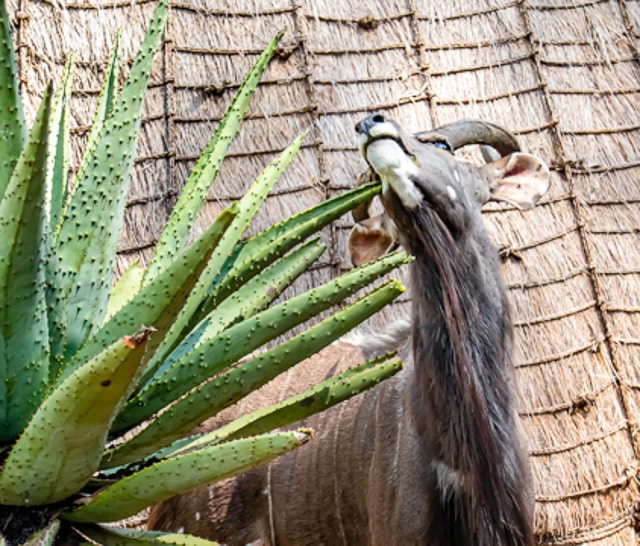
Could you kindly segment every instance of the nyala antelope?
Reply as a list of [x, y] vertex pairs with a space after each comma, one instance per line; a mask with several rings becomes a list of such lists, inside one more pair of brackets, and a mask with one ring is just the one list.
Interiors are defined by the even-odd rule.
[[[393, 378], [305, 423], [316, 430], [315, 440], [297, 450], [234, 479], [173, 498], [155, 508], [150, 519], [150, 528], [185, 531], [229, 545], [296, 546], [314, 545], [431, 546], [533, 546], [533, 493], [528, 458], [514, 404], [513, 367], [511, 359], [512, 323], [497, 253], [483, 226], [480, 209], [489, 199], [507, 201], [524, 210], [532, 208], [548, 188], [549, 172], [543, 161], [521, 152], [514, 135], [496, 125], [471, 119], [453, 123], [428, 132], [408, 134], [398, 124], [378, 113], [368, 116], [356, 125], [359, 148], [374, 174], [382, 183], [383, 216], [367, 217], [367, 206], [360, 210], [349, 241], [351, 259], [358, 264], [375, 258], [398, 243], [416, 258], [411, 265], [411, 320], [393, 325], [384, 332], [361, 336], [357, 342], [338, 343], [311, 359], [315, 368], [328, 372], [354, 351], [364, 357], [393, 349], [399, 350], [406, 367]], [[452, 152], [471, 143], [492, 147], [501, 158], [479, 167], [456, 160]]]

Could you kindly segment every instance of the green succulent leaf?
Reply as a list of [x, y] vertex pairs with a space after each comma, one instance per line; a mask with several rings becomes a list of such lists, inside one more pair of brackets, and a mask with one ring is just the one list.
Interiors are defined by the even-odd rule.
[[189, 390], [269, 341], [342, 301], [383, 274], [406, 262], [408, 258], [405, 253], [394, 253], [374, 262], [348, 272], [333, 280], [263, 311], [238, 323], [211, 339], [205, 340], [193, 350], [166, 370], [154, 377], [129, 403], [113, 424], [116, 431], [139, 424]]
[[236, 291], [209, 314], [180, 344], [171, 354], [165, 363], [168, 367], [191, 351], [202, 339], [208, 339], [218, 334], [235, 322], [251, 316], [265, 308], [311, 264], [320, 256], [327, 246], [319, 243], [317, 238], [303, 245], [257, 275]]
[[126, 476], [131, 475], [168, 457], [196, 440], [200, 435], [196, 434], [179, 439], [173, 442], [169, 445], [158, 450], [146, 457], [129, 464], [119, 465], [113, 465], [109, 462], [104, 464], [109, 468], [100, 468], [99, 474], [95, 475], [90, 483], [94, 486], [94, 490], [116, 482]]
[[60, 516], [71, 521], [94, 522], [103, 522], [114, 521], [128, 517], [147, 507], [194, 488], [252, 468], [305, 443], [310, 437], [310, 431], [294, 431], [241, 439], [213, 446], [207, 446], [158, 463], [118, 482], [100, 491], [86, 504], [70, 512], [64, 513]]
[[160, 0], [155, 9], [152, 20], [121, 92], [116, 98], [111, 114], [106, 118], [81, 178], [77, 180], [62, 219], [57, 242], [57, 250], [60, 260], [63, 300], [67, 306], [67, 346], [66, 355], [71, 356], [76, 352], [91, 332], [102, 324], [107, 309], [108, 297], [112, 282], [117, 242], [123, 219], [125, 200], [141, 122], [142, 104], [154, 55], [159, 46], [167, 17], [166, 0]]
[[84, 535], [102, 546], [142, 546], [152, 544], [163, 544], [179, 546], [219, 546], [218, 543], [210, 541], [194, 536], [182, 534], [151, 531], [137, 531], [97, 525], [85, 524], [76, 524], [73, 526]]
[[[145, 272], [136, 263], [113, 285], [117, 245], [142, 117], [142, 104], [153, 62], [167, 19], [167, 0], [158, 0], [149, 26], [122, 89], [118, 92], [120, 36], [115, 37], [89, 137], [73, 184], [69, 189], [68, 122], [73, 67], [69, 56], [53, 103], [49, 85], [29, 135], [25, 125], [5, 0], [0, 2], [0, 329], [0, 447], [0, 504], [20, 515], [35, 513], [44, 517], [25, 544], [45, 545], [74, 538], [73, 533], [103, 545], [176, 544], [200, 546], [213, 543], [185, 535], [131, 531], [103, 526], [98, 522], [119, 520], [177, 494], [254, 467], [306, 442], [311, 434], [306, 430], [264, 434], [271, 428], [291, 423], [358, 393], [400, 369], [399, 361], [374, 361], [349, 370], [279, 404], [254, 413], [212, 434], [182, 438], [194, 425], [314, 353], [381, 308], [403, 291], [398, 281], [390, 281], [299, 334], [258, 355], [247, 356], [266, 343], [322, 313], [409, 259], [398, 253], [352, 271], [306, 293], [273, 305], [274, 301], [326, 248], [310, 235], [380, 191], [380, 184], [366, 186], [329, 200], [246, 241], [239, 241], [273, 186], [301, 146], [302, 134], [260, 174], [241, 201], [223, 212], [191, 245], [187, 244], [195, 220], [244, 117], [254, 91], [283, 34], [278, 34], [254, 63], [190, 175]], [[146, 428], [125, 439], [116, 437], [147, 420]], [[0, 531], [0, 545], [15, 541]]]
[[143, 380], [144, 382], [152, 373], [156, 374], [158, 369], [165, 369], [167, 365], [162, 365], [162, 361], [175, 349], [181, 339], [189, 332], [193, 317], [209, 291], [213, 282], [236, 245], [275, 183], [294, 157], [300, 147], [303, 135], [299, 135], [286, 149], [267, 166], [250, 187], [238, 204], [238, 214], [223, 237], [198, 281], [194, 287], [174, 323], [164, 337], [159, 347], [150, 363], [148, 371]]
[[329, 408], [376, 385], [381, 381], [395, 374], [402, 369], [402, 362], [397, 358], [389, 358], [393, 355], [384, 355], [341, 373], [281, 402], [245, 415], [214, 431], [203, 435], [175, 451], [174, 455], [201, 445], [261, 434], [268, 431], [283, 427]]
[[27, 142], [22, 151], [0, 203], [0, 324], [0, 441], [13, 440], [22, 429], [41, 401], [49, 372], [49, 337], [45, 290], [45, 260], [47, 252], [47, 216], [43, 204], [45, 197], [45, 177], [47, 154], [47, 134], [50, 112], [51, 86], [46, 90]]
[[22, 546], [53, 546], [59, 530], [60, 528], [60, 520], [55, 519], [44, 529], [32, 534]]
[[82, 180], [90, 161], [95, 157], [99, 136], [105, 124], [106, 118], [111, 114], [117, 95], [117, 84], [119, 72], [120, 52], [120, 34], [118, 31], [115, 36], [98, 100], [88, 139], [84, 151], [76, 176], [76, 180]]
[[144, 287], [112, 317], [104, 325], [96, 334], [89, 339], [64, 371], [62, 378], [94, 356], [104, 347], [137, 328], [141, 324], [153, 326], [156, 333], [147, 345], [147, 355], [151, 354], [165, 333], [169, 329], [201, 274], [214, 250], [237, 213], [237, 207], [234, 205], [220, 214], [204, 233], [176, 258], [165, 271]]
[[58, 378], [62, 365], [66, 339], [66, 313], [67, 309], [62, 299], [63, 297], [60, 287], [61, 281], [61, 275], [59, 261], [52, 244], [49, 250], [45, 267], [46, 271], [46, 298], [49, 329], [50, 360], [49, 369], [49, 377], [48, 381], [51, 385]]
[[379, 182], [362, 186], [327, 200], [303, 212], [285, 220], [259, 233], [244, 243], [237, 253], [233, 255], [223, 269], [221, 275], [196, 316], [201, 318], [242, 285], [300, 242], [365, 201], [370, 200], [382, 190]]
[[68, 103], [71, 96], [72, 86], [72, 72], [73, 64], [71, 55], [65, 64], [60, 85], [53, 104], [49, 135], [49, 157], [47, 165], [47, 185], [48, 189], [50, 230], [55, 233], [65, 200], [69, 162], [69, 130], [67, 121]]
[[207, 418], [234, 403], [247, 394], [263, 385], [279, 374], [325, 347], [376, 312], [405, 290], [398, 281], [389, 281], [365, 296], [305, 331], [240, 365], [236, 366], [195, 389], [170, 407], [136, 436], [106, 454], [104, 464], [121, 465], [145, 456], [181, 437]]
[[27, 130], [25, 122], [22, 102], [19, 92], [15, 59], [15, 54], [11, 37], [10, 23], [4, 0], [0, 4], [0, 142], [2, 142], [2, 153], [0, 157], [0, 198], [3, 195], [19, 156], [27, 136]]
[[97, 469], [106, 440], [110, 425], [117, 410], [130, 391], [133, 380], [140, 367], [145, 343], [149, 334], [149, 329], [143, 329], [133, 335], [124, 337], [108, 347], [93, 359], [78, 369], [46, 397], [9, 454], [0, 474], [0, 503], [16, 505], [39, 505], [57, 502], [79, 491]]
[[165, 268], [179, 250], [183, 248], [195, 219], [218, 172], [221, 163], [233, 138], [236, 134], [260, 79], [285, 31], [282, 31], [272, 40], [258, 58], [240, 86], [229, 107], [220, 121], [214, 134], [206, 146], [189, 176], [168, 220], [157, 244], [150, 264], [147, 269], [145, 283], [149, 281]]
[[[73, 67], [72, 56], [69, 56], [64, 68], [60, 85], [53, 104], [50, 124], [46, 180], [49, 221], [49, 233], [55, 233], [58, 226], [67, 196], [69, 130], [67, 120], [68, 105], [72, 90], [72, 73]], [[63, 302], [61, 289], [62, 279], [59, 258], [53, 245], [49, 246], [46, 262], [46, 276], [47, 282], [46, 297], [49, 322], [49, 337], [51, 357], [49, 376], [49, 382], [53, 381], [58, 375], [64, 351], [66, 339], [66, 307]]]
[[117, 312], [137, 294], [141, 288], [144, 270], [140, 265], [139, 261], [134, 261], [129, 266], [116, 282], [113, 287], [110, 294], [107, 310], [107, 320], [111, 318]]

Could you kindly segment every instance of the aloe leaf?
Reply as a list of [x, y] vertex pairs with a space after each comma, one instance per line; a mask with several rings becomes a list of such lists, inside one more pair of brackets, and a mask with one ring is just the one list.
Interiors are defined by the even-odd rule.
[[65, 199], [69, 162], [69, 130], [67, 121], [68, 101], [71, 97], [72, 71], [72, 57], [69, 57], [64, 67], [60, 85], [53, 104], [49, 135], [49, 158], [47, 166], [47, 179], [50, 228], [51, 232], [55, 232], [61, 213]]
[[[60, 220], [67, 193], [69, 130], [67, 120], [68, 104], [72, 90], [72, 75], [73, 63], [70, 55], [63, 70], [62, 80], [54, 101], [50, 123], [48, 160], [47, 165], [47, 198], [49, 214], [49, 232], [54, 234]], [[59, 258], [52, 245], [48, 252], [46, 263], [46, 276], [47, 282], [46, 297], [49, 322], [50, 360], [49, 381], [53, 381], [58, 375], [63, 356], [66, 339], [66, 309], [61, 290], [62, 279]]]
[[[55, 233], [61, 218], [62, 212], [67, 196], [67, 185], [69, 169], [69, 129], [67, 121], [68, 104], [71, 97], [72, 87], [73, 59], [70, 55], [65, 64], [60, 85], [53, 104], [50, 125], [47, 170], [47, 199], [49, 215], [49, 231], [55, 239]], [[46, 274], [47, 282], [46, 297], [49, 322], [50, 360], [49, 381], [53, 381], [58, 375], [66, 341], [66, 306], [63, 299], [61, 289], [62, 278], [60, 270], [60, 260], [52, 244], [46, 262]]]
[[86, 504], [70, 512], [63, 513], [61, 517], [72, 521], [95, 522], [115, 521], [135, 514], [146, 507], [187, 491], [197, 486], [212, 482], [247, 470], [272, 459], [305, 443], [310, 437], [310, 431], [293, 431], [241, 439], [213, 446], [207, 446], [158, 463], [126, 478], [100, 491]]
[[111, 463], [105, 463], [105, 468], [101, 468], [98, 474], [94, 476], [90, 484], [96, 490], [110, 484], [114, 483], [126, 476], [133, 474], [166, 458], [188, 445], [197, 440], [200, 434], [183, 437], [154, 452], [148, 456], [135, 461], [135, 462], [122, 465], [111, 465]]
[[130, 391], [132, 381], [139, 369], [149, 330], [143, 329], [133, 335], [123, 337], [77, 370], [47, 396], [10, 452], [0, 474], [0, 503], [14, 505], [40, 505], [60, 501], [80, 490], [97, 469], [106, 440], [110, 424], [117, 410]]
[[134, 261], [119, 278], [114, 285], [110, 293], [107, 310], [107, 320], [114, 315], [118, 311], [138, 293], [142, 284], [144, 269], [140, 266], [139, 261]]
[[207, 418], [234, 403], [247, 394], [263, 385], [292, 366], [323, 348], [369, 317], [398, 296], [404, 289], [398, 281], [389, 281], [372, 292], [294, 337], [207, 382], [180, 399], [129, 441], [106, 453], [104, 465], [121, 465], [145, 456], [181, 437]]
[[[57, 378], [64, 352], [67, 338], [66, 331], [66, 319], [67, 311], [62, 288], [62, 275], [60, 269], [60, 260], [56, 253], [51, 253], [48, 265], [48, 272], [49, 288], [47, 295], [49, 310], [51, 337], [51, 348], [52, 356], [50, 380]], [[111, 111], [117, 92], [118, 68], [120, 56], [120, 48], [119, 43], [120, 33], [118, 32], [115, 37], [102, 86], [99, 96], [90, 132], [78, 170], [75, 177], [76, 180], [82, 179], [89, 160], [95, 152], [97, 140], [107, 116]], [[107, 316], [113, 315], [114, 310], [109, 308], [111, 297], [108, 304]], [[73, 194], [74, 185], [69, 194]]]
[[[390, 377], [402, 369], [402, 362], [392, 354], [386, 354], [358, 366], [351, 368], [283, 401], [247, 414], [214, 431], [181, 438], [155, 452], [142, 461], [142, 466], [146, 466], [160, 460], [206, 444], [212, 444], [233, 439], [261, 434], [285, 426], [313, 415], [362, 392], [376, 385], [381, 381]], [[127, 466], [120, 466], [101, 471], [106, 476], [121, 472]]]
[[165, 364], [168, 366], [180, 359], [193, 349], [201, 339], [208, 339], [220, 333], [227, 327], [238, 320], [251, 316], [265, 308], [311, 264], [320, 256], [327, 246], [319, 243], [317, 238], [303, 245], [252, 279], [237, 290], [208, 315], [206, 319], [201, 322], [169, 356]]
[[153, 326], [156, 332], [147, 345], [147, 354], [151, 354], [166, 331], [170, 328], [217, 245], [237, 213], [237, 208], [233, 205], [220, 214], [207, 230], [172, 262], [165, 271], [144, 287], [109, 320], [104, 325], [97, 333], [88, 340], [64, 371], [62, 378], [69, 374], [72, 370], [94, 356], [104, 347], [143, 324]]
[[267, 166], [250, 187], [238, 204], [239, 213], [223, 237], [198, 281], [169, 331], [163, 338], [161, 343], [149, 365], [147, 374], [153, 373], [163, 360], [177, 345], [180, 339], [184, 337], [194, 314], [205, 298], [214, 280], [218, 275], [221, 269], [273, 186], [298, 151], [302, 141], [303, 135], [299, 135], [286, 149]]
[[86, 170], [90, 160], [95, 157], [95, 153], [98, 142], [98, 138], [104, 126], [106, 118], [112, 111], [117, 95], [117, 84], [119, 72], [120, 52], [120, 32], [117, 32], [115, 36], [98, 100], [88, 139], [84, 151], [75, 179], [78, 180], [82, 179]]
[[4, 0], [0, 4], [0, 142], [2, 142], [2, 153], [0, 157], [0, 198], [4, 193], [27, 136], [27, 130], [24, 117], [23, 107], [18, 87], [15, 54], [11, 34], [9, 19]]
[[183, 358], [161, 372], [129, 402], [114, 424], [114, 430], [118, 431], [140, 423], [194, 387], [264, 344], [340, 302], [385, 273], [406, 262], [408, 258], [406, 254], [394, 253], [370, 264], [354, 269], [327, 283], [276, 305], [238, 323], [211, 339], [204, 341]]
[[214, 431], [203, 435], [173, 453], [187, 451], [197, 446], [231, 440], [236, 438], [256, 435], [285, 426], [313, 415], [364, 391], [393, 375], [402, 369], [402, 362], [397, 358], [390, 359], [390, 355], [384, 355], [332, 377], [299, 394], [266, 408], [262, 408], [244, 416]]
[[122, 465], [113, 465], [109, 462], [105, 462], [105, 467], [100, 469], [98, 474], [95, 475], [89, 485], [93, 486], [93, 490], [112, 484], [126, 476], [131, 475], [164, 459], [179, 451], [186, 446], [196, 441], [203, 434], [193, 434], [179, 439], [145, 457], [131, 463], [127, 463]]
[[[60, 85], [53, 104], [50, 123], [46, 186], [49, 220], [48, 230], [50, 239], [57, 228], [66, 199], [69, 167], [69, 129], [67, 121], [68, 103], [71, 97], [73, 61], [70, 55], [64, 67]], [[66, 340], [66, 310], [60, 289], [62, 278], [60, 274], [59, 258], [51, 244], [46, 261], [46, 276], [47, 282], [46, 295], [50, 348], [50, 358], [49, 381], [53, 380], [58, 374]]]
[[148, 282], [164, 269], [178, 251], [183, 248], [196, 217], [218, 172], [221, 163], [232, 140], [235, 136], [264, 70], [274, 53], [276, 47], [283, 35], [283, 30], [273, 39], [259, 57], [243, 81], [224, 115], [189, 176], [158, 241], [151, 261], [147, 269], [145, 282]]
[[102, 546], [140, 546], [152, 544], [163, 544], [179, 546], [219, 546], [218, 543], [210, 541], [197, 537], [183, 534], [152, 531], [138, 531], [87, 524], [77, 524], [73, 526], [84, 535]]
[[49, 338], [45, 290], [45, 262], [47, 251], [47, 217], [44, 209], [48, 122], [50, 117], [51, 87], [48, 85], [27, 142], [22, 151], [0, 203], [0, 313], [0, 441], [12, 440], [22, 429], [41, 401], [48, 376]]
[[31, 535], [29, 537], [23, 546], [54, 546], [55, 542], [60, 526], [60, 520], [53, 520], [46, 528]]
[[58, 257], [52, 246], [49, 250], [46, 266], [46, 277], [47, 281], [46, 290], [47, 313], [49, 321], [48, 325], [49, 329], [50, 359], [49, 372], [49, 383], [53, 383], [59, 375], [63, 362], [64, 351], [66, 343], [66, 315], [67, 309], [64, 304], [62, 292], [60, 288], [61, 280], [61, 275], [59, 261]]
[[227, 263], [223, 272], [196, 317], [201, 318], [243, 284], [308, 236], [318, 231], [336, 219], [363, 202], [373, 198], [381, 189], [380, 183], [372, 183], [341, 194], [271, 227], [256, 235], [244, 243], [233, 259], [233, 263]]
[[63, 216], [57, 242], [62, 278], [61, 288], [67, 307], [67, 356], [73, 355], [91, 332], [102, 324], [106, 311], [115, 260], [116, 248], [123, 217], [125, 201], [141, 120], [142, 104], [154, 55], [160, 43], [167, 17], [166, 0], [160, 0], [155, 9], [152, 20], [121, 92], [116, 99], [111, 114], [107, 117], [87, 162], [87, 168], [76, 182]]

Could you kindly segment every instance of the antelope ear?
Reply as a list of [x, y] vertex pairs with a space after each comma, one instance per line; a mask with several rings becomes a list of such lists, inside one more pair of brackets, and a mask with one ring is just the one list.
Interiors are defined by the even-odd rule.
[[520, 152], [516, 152], [484, 166], [483, 168], [489, 179], [489, 191], [493, 200], [509, 202], [523, 210], [528, 210], [534, 207], [537, 202], [547, 190], [549, 186], [549, 170], [546, 164], [538, 158], [530, 154]]
[[393, 249], [396, 245], [395, 239], [385, 228], [385, 220], [384, 215], [379, 215], [367, 219], [354, 225], [349, 236], [348, 243], [348, 250], [351, 261], [355, 266], [359, 266], [374, 260], [382, 256]]

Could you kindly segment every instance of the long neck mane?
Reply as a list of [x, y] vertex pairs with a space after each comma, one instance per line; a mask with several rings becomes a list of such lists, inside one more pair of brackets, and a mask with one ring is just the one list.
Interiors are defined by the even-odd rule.
[[521, 471], [516, 445], [512, 395], [510, 383], [511, 365], [509, 354], [511, 323], [496, 256], [486, 254], [495, 252], [489, 240], [477, 241], [484, 232], [474, 234], [475, 239], [463, 234], [453, 235], [438, 215], [426, 207], [422, 213], [411, 217], [414, 239], [406, 243], [416, 258], [413, 267], [413, 342], [416, 380], [413, 387], [413, 411], [417, 429], [431, 458], [434, 470], [433, 507], [428, 535], [431, 545], [526, 545], [531, 539], [531, 525], [527, 516], [527, 502], [521, 491]]

